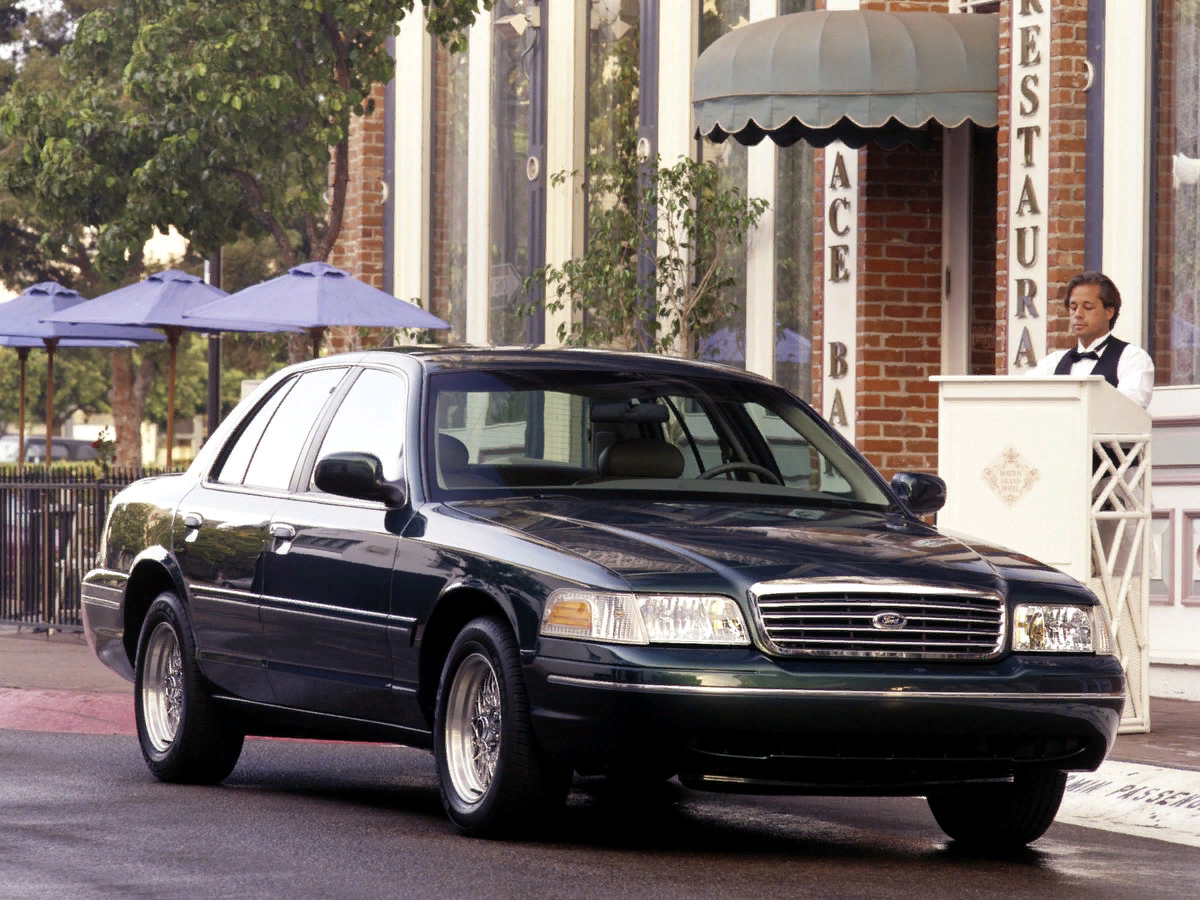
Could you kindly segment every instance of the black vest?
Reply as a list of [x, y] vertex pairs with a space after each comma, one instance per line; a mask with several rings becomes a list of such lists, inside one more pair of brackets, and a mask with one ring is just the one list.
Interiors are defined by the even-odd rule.
[[[1117, 374], [1118, 362], [1123, 351], [1128, 344], [1110, 335], [1107, 340], [1098, 360], [1090, 374], [1103, 376], [1110, 385], [1117, 387], [1118, 381]], [[1068, 354], [1064, 354], [1058, 363], [1054, 375], [1063, 375], [1070, 374], [1073, 362]]]

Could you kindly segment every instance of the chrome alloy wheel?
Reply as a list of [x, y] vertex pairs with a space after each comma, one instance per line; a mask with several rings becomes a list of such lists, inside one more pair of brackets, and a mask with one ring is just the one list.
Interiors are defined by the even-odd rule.
[[183, 707], [183, 672], [181, 651], [174, 629], [167, 622], [160, 622], [150, 635], [145, 648], [145, 662], [141, 690], [143, 718], [146, 734], [155, 751], [164, 752], [169, 749], [177, 736]]
[[448, 700], [444, 735], [448, 773], [456, 793], [466, 803], [475, 803], [487, 792], [493, 781], [499, 756], [502, 730], [502, 717], [499, 683], [491, 662], [481, 653], [473, 653], [464, 659], [455, 674]]

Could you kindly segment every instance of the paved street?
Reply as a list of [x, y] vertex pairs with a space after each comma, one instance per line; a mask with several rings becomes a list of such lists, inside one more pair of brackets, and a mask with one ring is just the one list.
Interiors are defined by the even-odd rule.
[[1058, 824], [1031, 849], [1007, 860], [964, 856], [947, 843], [921, 801], [913, 799], [733, 798], [687, 791], [675, 785], [636, 797], [607, 795], [600, 780], [578, 781], [563, 819], [538, 842], [475, 841], [454, 834], [440, 807], [431, 756], [417, 751], [381, 746], [252, 739], [228, 784], [210, 789], [157, 784], [145, 769], [134, 742], [125, 737], [4, 731], [0, 733], [0, 798], [5, 826], [0, 832], [0, 883], [5, 897], [146, 898], [470, 897], [525, 898], [883, 897], [1192, 898], [1200, 881], [1200, 851], [1183, 845]]
[[38, 635], [0, 630], [0, 816], [0, 883], [5, 897], [371, 897], [614, 897], [878, 896], [901, 897], [1196, 897], [1200, 888], [1200, 704], [1156, 701], [1152, 709], [1155, 732], [1120, 737], [1112, 758], [1095, 774], [1073, 776], [1063, 811], [1046, 836], [1017, 858], [989, 859], [964, 855], [944, 838], [921, 799], [731, 797], [688, 791], [673, 783], [647, 797], [612, 796], [600, 779], [578, 779], [565, 815], [542, 840], [527, 843], [468, 840], [455, 834], [441, 810], [431, 756], [391, 746], [251, 739], [230, 781], [216, 789], [160, 785], [146, 771], [133, 737], [131, 686], [97, 663], [79, 634]]

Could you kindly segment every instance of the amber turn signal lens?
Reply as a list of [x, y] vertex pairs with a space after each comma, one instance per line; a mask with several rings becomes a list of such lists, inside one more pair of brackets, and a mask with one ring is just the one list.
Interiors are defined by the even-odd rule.
[[589, 604], [583, 601], [557, 600], [548, 612], [545, 620], [546, 624], [572, 628], [591, 629], [591, 609]]

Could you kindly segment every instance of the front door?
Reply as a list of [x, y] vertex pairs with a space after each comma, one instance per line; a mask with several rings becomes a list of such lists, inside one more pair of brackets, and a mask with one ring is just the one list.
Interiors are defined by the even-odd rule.
[[280, 703], [361, 719], [396, 721], [389, 628], [391, 580], [404, 515], [379, 503], [324, 494], [311, 481], [315, 461], [341, 450], [376, 454], [388, 479], [400, 481], [406, 387], [403, 377], [391, 371], [363, 369], [347, 391], [305, 468], [307, 482], [273, 515], [265, 564], [262, 614], [270, 661], [270, 678]]

